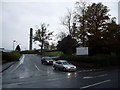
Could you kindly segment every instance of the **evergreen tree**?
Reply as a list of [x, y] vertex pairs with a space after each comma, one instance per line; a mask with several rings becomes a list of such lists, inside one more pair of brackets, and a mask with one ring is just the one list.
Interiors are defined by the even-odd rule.
[[15, 51], [21, 51], [20, 47], [21, 46], [17, 45]]

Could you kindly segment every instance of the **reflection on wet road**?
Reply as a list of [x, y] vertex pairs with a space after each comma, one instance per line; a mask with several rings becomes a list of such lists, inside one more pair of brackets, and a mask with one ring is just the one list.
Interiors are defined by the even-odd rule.
[[[76, 72], [64, 72], [56, 70], [54, 70], [52, 66], [48, 65], [42, 65], [41, 63], [41, 59], [39, 56], [32, 54], [25, 54], [27, 55], [23, 55], [20, 59], [20, 61], [12, 65], [10, 68], [3, 72], [3, 84], [2, 82], [3, 88], [83, 88], [81, 89], [87, 88], [91, 88], [89, 87], [96, 88], [117, 88], [118, 86], [118, 72], [115, 68], [115, 70], [111, 70], [95, 69], [82, 70], [78, 68]], [[115, 83], [117, 84], [112, 84]]]

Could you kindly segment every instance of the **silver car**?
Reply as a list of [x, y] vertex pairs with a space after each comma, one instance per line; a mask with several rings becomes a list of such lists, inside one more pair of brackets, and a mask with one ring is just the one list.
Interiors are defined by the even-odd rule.
[[69, 63], [65, 60], [59, 60], [53, 63], [53, 67], [55, 70], [58, 69], [64, 71], [76, 71], [76, 66], [73, 65]]

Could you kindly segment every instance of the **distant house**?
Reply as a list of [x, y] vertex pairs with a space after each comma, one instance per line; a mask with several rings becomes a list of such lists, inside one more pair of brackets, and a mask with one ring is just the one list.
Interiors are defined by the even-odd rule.
[[11, 50], [7, 50], [3, 48], [0, 48], [0, 52], [11, 52]]
[[5, 48], [0, 48], [1, 53], [4, 49]]

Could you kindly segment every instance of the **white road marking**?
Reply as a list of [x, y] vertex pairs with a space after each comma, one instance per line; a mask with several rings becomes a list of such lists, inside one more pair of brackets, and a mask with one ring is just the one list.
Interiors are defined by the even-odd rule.
[[58, 80], [61, 78], [57, 78], [53, 79], [49, 79], [46, 81], [51, 81]]
[[83, 89], [87, 88], [98, 85], [104, 83], [111, 81], [112, 80], [106, 80], [104, 81], [103, 81], [93, 84], [82, 87], [79, 89]]
[[23, 78], [25, 77], [18, 77], [22, 79]]
[[87, 72], [98, 71], [102, 70], [103, 69], [91, 69], [87, 70], [81, 70], [77, 72]]
[[40, 70], [36, 64], [35, 63], [35, 67], [36, 67], [39, 72]]
[[23, 64], [25, 56], [26, 55], [22, 55], [19, 60], [20, 61], [18, 65], [17, 64], [16, 69], [15, 67], [12, 71], [16, 70], [21, 64]]
[[87, 77], [83, 77], [83, 79], [87, 79], [92, 78], [94, 77], [88, 76]]
[[24, 54], [21, 59], [20, 57], [20, 61], [19, 64], [23, 64], [25, 56]]
[[[8, 85], [19, 85], [24, 83], [9, 83]], [[6, 85], [8, 84], [4, 84]]]
[[107, 76], [109, 74], [103, 74], [101, 75], [95, 76], [91, 76], [83, 77], [83, 79], [87, 79], [94, 78]]

